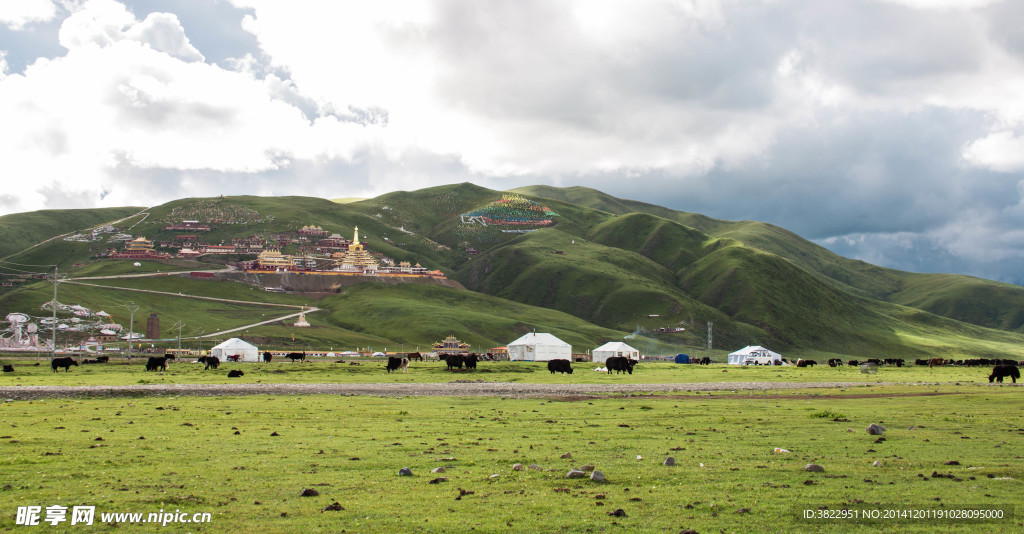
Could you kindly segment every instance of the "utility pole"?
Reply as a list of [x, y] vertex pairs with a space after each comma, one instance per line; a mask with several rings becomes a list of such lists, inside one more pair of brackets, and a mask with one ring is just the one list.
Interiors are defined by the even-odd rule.
[[712, 349], [712, 330], [713, 322], [709, 321], [707, 323], [707, 348], [708, 350]]
[[199, 352], [201, 356], [202, 354], [202, 342], [204, 331], [203, 327], [197, 330], [197, 331], [199, 343]]
[[128, 340], [128, 358], [130, 362], [132, 355], [132, 345], [134, 337], [133, 334], [134, 318], [134, 314], [139, 308], [138, 304], [136, 306], [132, 300], [129, 305], [124, 305], [130, 312], [130, 320]]
[[178, 347], [177, 347], [180, 352], [181, 348], [181, 331], [184, 324], [183, 322], [179, 320], [175, 325], [172, 325], [172, 328], [177, 327], [178, 329]]
[[57, 292], [58, 284], [67, 276], [58, 276], [58, 266], [54, 265], [53, 284], [52, 317], [51, 330], [52, 328], [51, 345], [51, 359], [55, 357], [56, 349], [57, 314]]

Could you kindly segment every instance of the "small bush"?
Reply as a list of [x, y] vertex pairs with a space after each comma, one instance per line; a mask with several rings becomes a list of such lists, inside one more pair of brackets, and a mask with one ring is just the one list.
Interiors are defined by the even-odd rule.
[[815, 418], [840, 419], [845, 419], [846, 415], [842, 413], [836, 412], [829, 410], [823, 410], [823, 411], [811, 413], [808, 417]]

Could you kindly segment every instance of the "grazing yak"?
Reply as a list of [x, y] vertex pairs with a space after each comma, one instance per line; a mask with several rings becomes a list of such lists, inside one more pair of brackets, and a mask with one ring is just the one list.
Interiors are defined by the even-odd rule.
[[99, 356], [94, 360], [98, 363], [107, 363], [109, 360], [109, 356]]
[[10, 373], [14, 372], [14, 368], [13, 365], [3, 365], [3, 372]]
[[197, 362], [205, 364], [204, 370], [208, 370], [211, 368], [216, 369], [219, 367], [220, 361], [216, 356], [206, 356], [198, 358]]
[[835, 367], [842, 366], [843, 364], [842, 360], [837, 358], [835, 359], [829, 359], [827, 364], [831, 367]]
[[167, 371], [167, 357], [149, 357], [146, 366], [146, 371], [153, 371], [160, 370]]
[[409, 359], [405, 357], [401, 357], [389, 356], [386, 369], [388, 373], [395, 371], [401, 370], [403, 373], [406, 372], [409, 364]]
[[944, 359], [940, 358], [931, 358], [929, 361], [929, 367], [942, 366], [946, 363], [945, 362]]
[[814, 360], [806, 359], [808, 360], [802, 359], [798, 359], [796, 366], [801, 368], [806, 367], [812, 367], [818, 363]]
[[77, 366], [79, 365], [77, 361], [70, 357], [61, 357], [59, 358], [54, 358], [51, 362], [51, 367], [53, 372], [57, 372], [57, 368], [63, 367], [67, 373], [70, 369], [70, 366]]
[[712, 363], [711, 358], [709, 357], [703, 357], [699, 359], [698, 359], [696, 363], [700, 365], [711, 365]]
[[624, 372], [626, 372], [631, 375], [636, 361], [626, 357], [608, 357], [606, 363], [607, 372], [610, 373], [614, 371], [618, 374]]
[[991, 384], [994, 380], [1002, 383], [1004, 377], [1010, 377], [1013, 383], [1016, 383], [1016, 379], [1020, 377], [1020, 370], [1014, 365], [998, 365], [993, 368], [992, 374], [988, 377]]
[[465, 356], [461, 355], [453, 355], [449, 354], [444, 357], [448, 370], [458, 369], [462, 369], [465, 362]]
[[263, 353], [262, 358], [264, 362], [271, 362], [273, 357], [273, 356], [269, 351]]
[[293, 352], [285, 355], [286, 358], [290, 359], [293, 363], [297, 360], [304, 361], [306, 357], [305, 351], [301, 352], [303, 353]]
[[553, 374], [557, 372], [565, 374], [563, 373], [573, 374], [573, 369], [571, 368], [571, 364], [570, 360], [566, 359], [555, 359], [548, 361], [547, 367], [550, 373]]
[[474, 370], [477, 368], [477, 364], [479, 359], [477, 354], [472, 353], [464, 357], [464, 363], [467, 370]]
[[244, 376], [244, 372], [240, 370], [236, 369], [229, 371], [228, 375], [227, 376], [231, 378], [240, 377]]

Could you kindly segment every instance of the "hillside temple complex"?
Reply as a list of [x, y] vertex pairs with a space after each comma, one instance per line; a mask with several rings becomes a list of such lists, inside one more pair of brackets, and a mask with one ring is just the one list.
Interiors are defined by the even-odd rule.
[[418, 264], [414, 266], [405, 260], [396, 266], [382, 264], [365, 246], [359, 239], [359, 229], [355, 227], [352, 241], [340, 250], [327, 256], [314, 256], [310, 255], [300, 256], [286, 255], [277, 250], [263, 250], [251, 265], [246, 266], [243, 270], [252, 273], [284, 273], [369, 276], [417, 277], [445, 279], [444, 273], [440, 271], [430, 271]]

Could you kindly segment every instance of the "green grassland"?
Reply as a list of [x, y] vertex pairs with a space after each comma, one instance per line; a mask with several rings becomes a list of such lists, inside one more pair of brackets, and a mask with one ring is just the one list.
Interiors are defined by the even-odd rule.
[[[167, 372], [146, 372], [144, 364], [149, 355], [139, 353], [130, 361], [123, 357], [116, 357], [107, 364], [87, 364], [54, 373], [50, 368], [48, 354], [26, 355], [0, 354], [0, 363], [15, 365], [16, 373], [0, 375], [0, 386], [77, 386], [155, 384], [292, 383], [442, 383], [458, 380], [482, 380], [488, 382], [559, 384], [632, 384], [769, 383], [814, 383], [833, 382], [857, 384], [872, 387], [885, 384], [982, 386], [988, 388], [989, 367], [949, 367], [931, 368], [926, 366], [882, 367], [877, 374], [864, 374], [856, 367], [845, 366], [833, 368], [823, 365], [811, 368], [788, 366], [683, 365], [662, 361], [645, 361], [637, 365], [633, 374], [611, 374], [593, 370], [602, 366], [595, 363], [577, 362], [571, 375], [549, 373], [545, 362], [480, 362], [477, 371], [459, 370], [449, 371], [443, 361], [411, 361], [408, 373], [387, 373], [383, 358], [343, 358], [344, 363], [336, 363], [337, 358], [312, 358], [303, 364], [280, 358], [268, 363], [222, 363], [219, 370], [203, 371], [203, 365], [194, 363], [196, 357], [185, 357], [170, 364]], [[239, 378], [227, 378], [230, 369], [242, 369], [246, 374]], [[193, 341], [183, 348], [197, 349]]]
[[[1007, 387], [978, 390], [944, 386], [923, 396], [903, 396], [903, 390], [876, 387], [866, 396], [799, 394], [765, 395], [699, 394], [531, 399], [475, 397], [401, 397], [290, 396], [57, 399], [0, 403], [0, 464], [5, 475], [0, 497], [0, 528], [13, 531], [17, 506], [95, 505], [96, 524], [57, 527], [78, 532], [108, 531], [116, 527], [101, 523], [101, 513], [175, 511], [212, 514], [210, 523], [170, 526], [176, 532], [575, 532], [782, 531], [1019, 532], [1024, 524], [1017, 506], [1024, 472], [1015, 457], [1024, 444], [1024, 398]], [[964, 507], [1000, 510], [1011, 516], [1000, 521], [893, 519], [867, 521], [803, 519], [803, 510], [946, 510]], [[605, 482], [564, 478], [569, 469], [589, 464], [605, 475]], [[115, 529], [156, 533], [168, 529], [159, 525], [120, 523]], [[884, 443], [863, 431], [872, 421], [887, 426]], [[824, 466], [822, 474], [803, 471], [809, 462]], [[301, 497], [304, 488], [317, 490], [317, 496]], [[514, 463], [541, 469], [512, 470]], [[336, 501], [342, 509], [322, 511]], [[407, 466], [414, 475], [397, 476]], [[677, 465], [662, 465], [670, 455]], [[619, 508], [625, 516], [608, 515]]]

